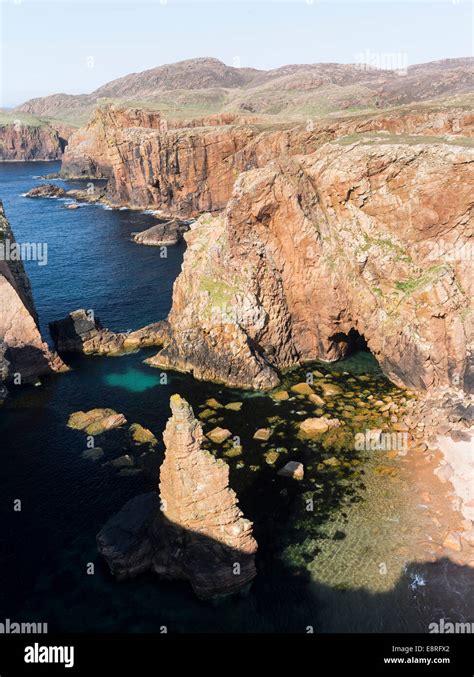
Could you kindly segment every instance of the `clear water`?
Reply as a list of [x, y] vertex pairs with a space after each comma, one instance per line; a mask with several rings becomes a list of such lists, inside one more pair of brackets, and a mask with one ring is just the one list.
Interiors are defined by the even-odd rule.
[[[452, 599], [443, 584], [412, 587], [415, 573], [429, 580], [434, 566], [437, 581], [455, 580], [449, 562], [402, 572], [403, 562], [397, 561], [383, 586], [376, 566], [382, 556], [391, 561], [389, 551], [399, 528], [379, 529], [372, 517], [387, 508], [387, 524], [424, 528], [418, 514], [411, 515], [405, 495], [392, 483], [371, 473], [372, 460], [356, 456], [348, 449], [336, 450], [342, 463], [337, 469], [323, 464], [336, 451], [297, 438], [296, 421], [315, 410], [300, 398], [277, 404], [269, 396], [231, 391], [170, 372], [164, 385], [156, 372], [142, 363], [155, 349], [147, 349], [124, 357], [75, 358], [70, 373], [45, 378], [42, 386], [16, 389], [0, 413], [0, 500], [2, 520], [0, 535], [0, 619], [47, 622], [51, 631], [94, 632], [156, 632], [165, 624], [170, 632], [305, 632], [309, 625], [317, 631], [426, 631], [427, 618], [448, 617]], [[94, 539], [104, 522], [130, 498], [155, 487], [163, 449], [143, 455], [131, 446], [125, 429], [96, 438], [104, 453], [100, 458], [85, 454], [85, 435], [66, 427], [68, 416], [76, 410], [107, 406], [124, 413], [129, 423], [138, 422], [151, 429], [160, 440], [169, 412], [169, 396], [178, 391], [202, 414], [206, 398], [215, 397], [223, 403], [243, 401], [241, 412], [221, 411], [204, 421], [205, 430], [219, 424], [239, 432], [245, 451], [244, 457], [229, 459], [232, 486], [237, 490], [244, 513], [252, 520], [259, 545], [258, 576], [248, 596], [216, 605], [199, 602], [185, 583], [160, 581], [151, 575], [122, 583], [114, 582], [97, 553]], [[1, 197], [18, 241], [46, 241], [49, 248], [48, 266], [26, 263], [45, 337], [48, 323], [79, 307], [93, 308], [106, 326], [114, 330], [134, 329], [165, 317], [170, 307], [173, 282], [180, 270], [183, 246], [169, 247], [167, 259], [160, 258], [158, 250], [130, 242], [130, 232], [147, 228], [155, 222], [150, 215], [88, 205], [75, 210], [64, 209], [61, 200], [28, 200], [20, 196], [38, 182], [36, 176], [57, 170], [57, 163], [0, 163]], [[340, 369], [335, 379], [347, 389], [379, 393], [393, 392], [369, 354], [360, 354], [331, 369]], [[307, 468], [304, 482], [296, 483], [277, 476], [275, 468], [265, 462], [264, 453], [277, 445], [287, 448], [281, 458], [302, 460]], [[121, 471], [108, 463], [126, 452], [136, 459], [135, 473]], [[253, 441], [253, 431], [270, 423], [275, 434], [267, 445]], [[347, 384], [343, 369], [371, 380]], [[316, 509], [309, 515], [302, 506], [310, 494]], [[288, 375], [288, 384], [303, 379], [304, 369]], [[22, 499], [22, 512], [13, 512], [13, 500]], [[86, 573], [89, 562], [95, 563], [95, 575]], [[339, 415], [343, 405], [337, 402], [333, 413]], [[218, 455], [223, 450], [209, 446]]]

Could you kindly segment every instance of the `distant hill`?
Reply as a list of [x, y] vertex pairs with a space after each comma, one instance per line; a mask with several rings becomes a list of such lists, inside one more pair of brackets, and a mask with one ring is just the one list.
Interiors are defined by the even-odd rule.
[[338, 111], [373, 109], [416, 102], [474, 91], [474, 58], [449, 59], [411, 66], [402, 73], [347, 64], [292, 64], [268, 71], [228, 66], [215, 58], [197, 58], [134, 73], [108, 83], [89, 94], [78, 95], [58, 94], [29, 100], [15, 109], [20, 112], [61, 120], [78, 125], [85, 122], [99, 101], [125, 101], [161, 110], [170, 117], [194, 117], [227, 111], [231, 112], [244, 111], [288, 118], [297, 117], [320, 116]]

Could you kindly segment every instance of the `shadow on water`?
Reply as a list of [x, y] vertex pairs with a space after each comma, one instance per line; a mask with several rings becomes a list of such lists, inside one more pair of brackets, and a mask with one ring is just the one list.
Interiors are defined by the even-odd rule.
[[[253, 567], [248, 555], [200, 533], [185, 529], [170, 522], [163, 515], [155, 498], [152, 537], [156, 546], [154, 563], [166, 567], [172, 576], [187, 579], [196, 590], [218, 590], [220, 585], [233, 586], [235, 563], [240, 563], [243, 580], [241, 593], [202, 602], [188, 600], [187, 612], [179, 608], [179, 622], [165, 623], [169, 631], [260, 632], [418, 632], [422, 633], [433, 632], [444, 623], [464, 623], [468, 633], [474, 630], [471, 603], [474, 591], [474, 571], [470, 567], [457, 564], [445, 558], [432, 562], [408, 562], [392, 589], [375, 593], [363, 588], [349, 588], [339, 590], [312, 580], [307, 570], [301, 567], [288, 568], [277, 557], [272, 564], [272, 571], [266, 568], [260, 547], [256, 558], [257, 576], [250, 592], [246, 582]], [[137, 549], [137, 540], [130, 537], [130, 516], [123, 523], [126, 545], [132, 543], [131, 553]], [[173, 582], [177, 595], [189, 594], [189, 586]], [[131, 592], [137, 580], [123, 584], [124, 591]], [[189, 616], [189, 610], [199, 615], [199, 622], [193, 627], [193, 615]], [[115, 542], [121, 542], [115, 527], [111, 532]], [[144, 559], [147, 567], [152, 565], [152, 557]], [[149, 493], [143, 506], [150, 506]], [[276, 578], [280, 579], [280, 586], [275, 586]], [[429, 605], [426, 597], [429, 590]]]
[[[76, 358], [69, 373], [45, 378], [42, 388], [12, 389], [0, 416], [2, 530], [0, 534], [0, 614], [13, 620], [47, 622], [51, 632], [158, 632], [163, 624], [172, 632], [304, 632], [309, 625], [317, 632], [342, 631], [427, 631], [428, 624], [441, 618], [466, 619], [473, 586], [473, 571], [446, 560], [408, 564], [391, 591], [373, 593], [362, 587], [337, 588], [320, 582], [307, 568], [318, 558], [320, 543], [328, 538], [344, 538], [343, 528], [331, 536], [323, 529], [335, 513], [344, 517], [346, 507], [360, 500], [365, 486], [362, 459], [342, 441], [333, 440], [336, 448], [298, 438], [297, 424], [315, 411], [302, 396], [278, 404], [266, 396], [233, 391], [193, 380], [190, 376], [168, 373], [167, 383], [158, 383], [158, 374], [141, 363], [154, 349], [118, 358]], [[131, 449], [127, 429], [106, 433], [97, 440], [105, 455], [95, 462], [84, 458], [85, 436], [65, 426], [71, 412], [107, 406], [125, 414], [129, 423], [137, 422], [149, 428], [159, 439], [169, 415], [169, 396], [176, 391], [189, 401], [207, 432], [216, 426], [228, 427], [245, 449], [243, 456], [229, 456], [230, 447], [208, 444], [209, 451], [229, 462], [230, 478], [245, 516], [252, 520], [259, 547], [257, 558], [258, 575], [248, 596], [229, 600], [216, 607], [199, 601], [184, 582], [161, 581], [151, 574], [117, 584], [96, 551], [95, 536], [107, 520], [131, 497], [156, 488], [163, 444], [149, 457], [154, 460], [137, 475], [124, 475], [108, 462], [124, 453], [141, 457], [142, 451]], [[57, 201], [29, 201], [18, 196], [35, 184], [32, 175], [53, 169], [22, 165], [0, 168], [8, 216], [19, 240], [35, 241], [41, 223], [41, 237], [49, 243], [50, 259], [47, 267], [27, 266], [43, 327], [78, 307], [94, 308], [106, 326], [117, 331], [136, 328], [165, 317], [170, 308], [172, 284], [180, 268], [184, 246], [171, 247], [168, 259], [159, 260], [154, 248], [141, 247], [130, 241], [130, 232], [152, 226], [153, 216], [130, 212], [114, 212], [91, 206], [75, 210], [64, 210]], [[337, 365], [325, 365], [338, 383], [337, 371], [348, 371], [346, 390], [357, 391], [344, 402], [327, 400], [321, 415], [343, 417], [344, 408], [365, 407], [363, 428], [370, 414], [369, 387], [384, 395], [390, 388], [369, 352], [351, 355]], [[277, 476], [278, 470], [290, 459], [303, 462], [306, 477], [301, 483]], [[207, 398], [243, 402], [242, 411], [211, 410], [205, 403]], [[272, 427], [272, 435], [267, 442], [253, 440], [256, 428]], [[11, 508], [15, 499], [22, 500], [22, 512], [15, 513]], [[95, 575], [87, 575], [88, 563], [95, 563]], [[304, 380], [304, 370], [290, 378]], [[330, 465], [335, 454], [340, 465]], [[277, 453], [274, 463], [268, 452]]]
[[[259, 632], [303, 632], [308, 624], [320, 631], [402, 629], [424, 631], [423, 621], [409, 617], [412, 601], [409, 572], [392, 594], [375, 595], [363, 590], [340, 590], [316, 583], [306, 567], [317, 558], [322, 538], [345, 538], [342, 530], [330, 536], [323, 529], [333, 514], [343, 515], [347, 505], [360, 500], [365, 481], [356, 453], [343, 445], [337, 452], [340, 463], [336, 468], [327, 463], [335, 454], [334, 447], [298, 437], [298, 422], [315, 410], [304, 397], [293, 394], [287, 402], [277, 403], [270, 396], [230, 391], [211, 383], [197, 382], [188, 375], [169, 373], [166, 384], [149, 383], [156, 373], [141, 362], [154, 348], [119, 358], [76, 358], [71, 372], [45, 379], [42, 388], [26, 388], [13, 393], [6, 403], [0, 429], [6, 447], [2, 452], [3, 478], [0, 482], [5, 508], [1, 563], [3, 585], [1, 604], [7, 618], [49, 623], [50, 631], [129, 632], [156, 632], [164, 624], [172, 631]], [[160, 435], [169, 416], [169, 396], [177, 391], [191, 403], [206, 432], [216, 426], [227, 427], [246, 450], [241, 456], [227, 456], [230, 446], [206, 443], [211, 453], [226, 459], [230, 468], [230, 486], [236, 491], [244, 515], [254, 522], [254, 534], [259, 545], [257, 560], [258, 576], [247, 598], [230, 600], [216, 607], [198, 601], [187, 584], [160, 580], [150, 574], [120, 584], [113, 579], [96, 551], [95, 536], [104, 524], [131, 497], [156, 488], [163, 449]], [[105, 455], [98, 461], [84, 460], [85, 435], [65, 426], [71, 412], [105, 405], [125, 414], [129, 423], [138, 422], [154, 431], [160, 443], [148, 462], [141, 465], [142, 450], [132, 450], [127, 428], [102, 434], [97, 440]], [[291, 459], [305, 464], [305, 480], [298, 482], [278, 476], [277, 470]], [[135, 457], [139, 474], [126, 477], [109, 463], [123, 453]], [[268, 426], [273, 430], [269, 441], [254, 439], [255, 430]], [[24, 502], [20, 515], [7, 508], [16, 497]], [[374, 385], [381, 391], [392, 386], [374, 374]], [[428, 586], [427, 611], [432, 614], [434, 592]], [[220, 407], [212, 411], [206, 402], [209, 398], [220, 399]], [[288, 375], [291, 382], [302, 380], [305, 369]], [[241, 411], [224, 408], [231, 402], [242, 402]], [[392, 605], [401, 607], [399, 617], [392, 619]], [[339, 404], [328, 402], [329, 411], [336, 415]], [[87, 575], [87, 564], [95, 563], [95, 575]], [[275, 462], [267, 455], [273, 451], [278, 454]], [[374, 605], [369, 615], [364, 609], [369, 605]], [[440, 608], [447, 609], [447, 597]], [[363, 380], [362, 389], [371, 383]]]

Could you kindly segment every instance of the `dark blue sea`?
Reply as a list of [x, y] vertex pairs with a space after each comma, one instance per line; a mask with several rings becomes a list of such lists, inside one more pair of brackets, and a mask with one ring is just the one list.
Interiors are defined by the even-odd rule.
[[[169, 416], [169, 396], [178, 391], [196, 408], [208, 397], [216, 397], [225, 403], [241, 398], [245, 404], [238, 422], [244, 441], [248, 438], [250, 465], [258, 452], [252, 448], [252, 433], [269, 416], [269, 398], [227, 391], [214, 385], [196, 382], [189, 376], [168, 373], [166, 384], [160, 383], [160, 374], [142, 363], [156, 349], [147, 349], [127, 356], [75, 358], [68, 373], [45, 378], [40, 386], [15, 387], [0, 413], [0, 620], [47, 622], [50, 632], [159, 632], [163, 625], [171, 632], [257, 632], [358, 631], [425, 630], [405, 584], [396, 592], [379, 595], [347, 589], [333, 590], [311, 578], [303, 567], [290, 567], [279, 557], [281, 549], [295, 546], [295, 561], [302, 555], [298, 548], [304, 540], [303, 564], [318, 556], [315, 532], [349, 503], [363, 500], [363, 477], [328, 472], [321, 481], [290, 486], [275, 478], [275, 471], [263, 462], [255, 472], [231, 462], [231, 483], [237, 490], [244, 513], [254, 521], [259, 548], [257, 578], [248, 596], [215, 604], [198, 602], [187, 583], [161, 581], [152, 575], [117, 583], [96, 551], [95, 536], [107, 519], [133, 496], [157, 488], [162, 446], [139, 466], [140, 472], [125, 475], [107, 462], [129, 451], [127, 439], [120, 431], [96, 438], [105, 455], [96, 461], [84, 457], [84, 435], [66, 427], [68, 416], [74, 411], [107, 406], [125, 414], [129, 423], [137, 422], [151, 429], [159, 439]], [[48, 265], [26, 262], [43, 335], [48, 338], [48, 323], [77, 308], [93, 309], [105, 326], [117, 331], [137, 328], [166, 317], [170, 308], [173, 283], [179, 272], [185, 245], [170, 246], [165, 259], [157, 248], [136, 245], [129, 234], [149, 227], [156, 222], [152, 214], [87, 205], [67, 210], [64, 200], [23, 198], [23, 194], [41, 181], [39, 176], [59, 170], [59, 163], [0, 163], [0, 195], [17, 241], [48, 243]], [[322, 500], [312, 528], [294, 529], [297, 502], [306, 491], [316, 487]], [[390, 387], [365, 356], [361, 363], [380, 380], [380, 389]], [[308, 454], [295, 440], [288, 453]], [[64, 188], [84, 187], [80, 182], [59, 182]], [[21, 500], [21, 512], [12, 510], [16, 499]], [[89, 564], [94, 563], [94, 574], [88, 573]], [[309, 476], [312, 461], [307, 459]]]

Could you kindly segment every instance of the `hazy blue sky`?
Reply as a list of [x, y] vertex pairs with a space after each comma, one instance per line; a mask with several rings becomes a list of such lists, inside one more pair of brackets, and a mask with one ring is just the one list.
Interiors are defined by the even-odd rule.
[[473, 20], [471, 0], [400, 0], [393, 2], [382, 0], [344, 2], [337, 0], [273, 0], [245, 2], [238, 0], [134, 0], [0, 0], [1, 36], [0, 105], [11, 106], [33, 97], [59, 92], [76, 93], [90, 92], [111, 79], [159, 65], [197, 56], [214, 56], [227, 63], [269, 69], [288, 63], [354, 62], [361, 52], [380, 54], [397, 52], [405, 55], [409, 64], [450, 57], [471, 56], [473, 49]]

